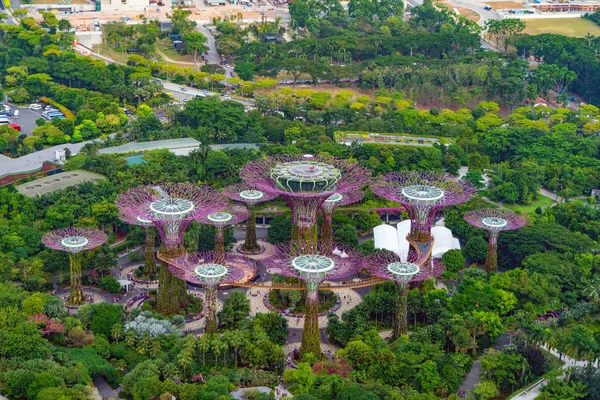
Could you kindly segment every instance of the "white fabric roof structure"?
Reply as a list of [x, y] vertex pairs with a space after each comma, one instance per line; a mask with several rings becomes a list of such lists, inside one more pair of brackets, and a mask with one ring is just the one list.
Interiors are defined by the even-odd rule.
[[380, 249], [388, 250], [399, 254], [399, 248], [398, 231], [392, 225], [383, 224], [373, 228], [375, 248]]
[[[410, 245], [406, 237], [410, 232], [411, 220], [404, 220], [397, 224], [396, 228], [386, 224], [379, 225], [373, 229], [374, 239], [374, 245], [376, 249], [385, 249], [403, 255], [407, 255], [409, 250]], [[452, 233], [449, 229], [442, 226], [434, 226], [431, 230], [434, 241], [432, 252], [432, 258], [441, 258], [447, 251], [455, 249], [460, 251], [461, 247], [458, 239], [453, 237]]]
[[452, 232], [447, 228], [439, 226], [435, 226], [431, 228], [431, 232], [434, 239], [434, 243], [432, 251], [432, 258], [441, 258], [447, 251], [457, 249], [455, 250], [460, 250], [460, 244], [458, 240], [452, 236]]

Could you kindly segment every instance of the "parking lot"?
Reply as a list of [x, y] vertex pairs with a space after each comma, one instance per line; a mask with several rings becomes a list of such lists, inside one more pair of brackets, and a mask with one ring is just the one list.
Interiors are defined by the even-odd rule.
[[19, 110], [19, 118], [15, 119], [13, 118], [11, 122], [17, 124], [21, 126], [21, 134], [26, 134], [24, 135], [30, 136], [32, 131], [36, 126], [35, 120], [42, 118], [41, 114], [42, 110], [36, 111], [29, 110], [27, 107], [19, 107], [9, 104], [13, 115], [15, 110]]

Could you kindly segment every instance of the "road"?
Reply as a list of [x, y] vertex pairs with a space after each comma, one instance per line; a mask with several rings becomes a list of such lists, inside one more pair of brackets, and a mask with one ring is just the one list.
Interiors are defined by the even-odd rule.
[[[163, 86], [165, 90], [173, 95], [179, 102], [191, 100], [197, 96], [205, 97], [208, 96], [220, 96], [220, 94], [218, 93], [205, 90], [197, 89], [169, 82], [162, 82]], [[239, 98], [232, 98], [228, 99], [231, 100], [236, 101], [243, 104], [247, 107], [252, 107], [254, 104], [254, 100], [243, 99]]]

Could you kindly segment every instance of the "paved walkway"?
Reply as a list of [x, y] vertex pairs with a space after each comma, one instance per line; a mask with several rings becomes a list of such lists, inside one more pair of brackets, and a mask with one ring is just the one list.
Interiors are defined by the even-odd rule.
[[[530, 386], [515, 396], [509, 399], [512, 400], [532, 400], [541, 394], [541, 389], [546, 385], [548, 381], [547, 379], [543, 379]], [[564, 372], [566, 370], [570, 367], [583, 367], [587, 365], [585, 362], [574, 359], [562, 354], [562, 361], [565, 363], [562, 368]], [[557, 357], [561, 357], [561, 355], [556, 350], [545, 345], [541, 346], [543, 348], [552, 354]], [[557, 379], [563, 379], [565, 378], [564, 374]], [[597, 367], [599, 363], [597, 361], [596, 365]]]
[[245, 240], [240, 240], [235, 243], [233, 247], [232, 253], [239, 255], [242, 255], [255, 260], [261, 260], [269, 258], [273, 255], [275, 251], [275, 247], [269, 243], [264, 241], [258, 240], [258, 244], [264, 247], [265, 251], [262, 253], [254, 255], [250, 254], [241, 253], [237, 251], [237, 248], [243, 244]]
[[[334, 313], [340, 317], [340, 319], [343, 312], [353, 308], [363, 300], [359, 293], [351, 289], [343, 289], [336, 292], [341, 300], [342, 302], [339, 308]], [[251, 302], [251, 310], [250, 315], [253, 316], [259, 313], [267, 313], [271, 311], [264, 305], [263, 298], [269, 291], [265, 289], [249, 289], [247, 292]], [[304, 324], [304, 317], [290, 317], [284, 316], [286, 319], [290, 328], [302, 328]], [[326, 328], [328, 324], [327, 315], [319, 316], [319, 328]]]
[[[481, 368], [479, 359], [475, 360], [471, 369], [467, 374], [464, 379], [463, 383], [459, 389], [457, 393], [465, 392], [467, 393], [473, 390], [479, 381], [480, 377]], [[509, 335], [502, 335], [498, 340], [497, 344], [492, 347], [497, 350], [501, 351], [504, 347], [510, 343]]]
[[99, 393], [102, 398], [113, 399], [119, 399], [118, 394], [107, 382], [102, 376], [96, 375], [93, 379], [93, 385], [97, 388]]
[[[230, 393], [230, 396], [237, 400], [241, 400], [245, 399], [244, 393], [250, 391], [258, 391], [262, 393], [270, 393], [274, 391], [268, 387], [262, 386], [258, 387], [241, 388], [235, 390]], [[288, 398], [293, 398], [294, 396], [285, 388], [281, 385], [278, 385], [275, 389], [275, 399]]]

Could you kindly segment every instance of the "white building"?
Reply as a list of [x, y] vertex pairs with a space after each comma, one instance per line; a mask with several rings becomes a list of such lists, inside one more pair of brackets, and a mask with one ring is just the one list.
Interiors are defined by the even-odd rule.
[[[378, 226], [373, 229], [375, 248], [388, 250], [404, 256], [408, 254], [410, 244], [406, 238], [410, 232], [411, 220], [403, 220], [394, 227], [390, 225], [384, 224]], [[448, 250], [460, 250], [461, 247], [458, 239], [454, 237], [449, 229], [443, 226], [434, 226], [431, 230], [434, 241], [432, 251], [432, 258], [441, 258]]]

